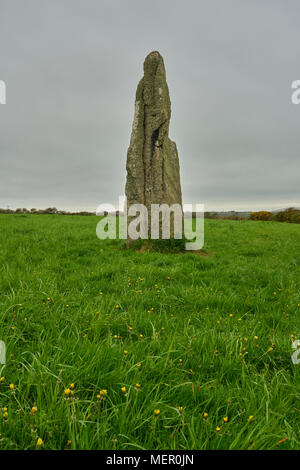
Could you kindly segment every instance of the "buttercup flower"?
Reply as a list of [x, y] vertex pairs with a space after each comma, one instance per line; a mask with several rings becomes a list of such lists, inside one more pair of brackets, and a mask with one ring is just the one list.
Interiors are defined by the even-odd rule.
[[43, 444], [43, 440], [39, 437], [37, 441], [37, 445], [36, 443], [37, 447], [41, 447]]

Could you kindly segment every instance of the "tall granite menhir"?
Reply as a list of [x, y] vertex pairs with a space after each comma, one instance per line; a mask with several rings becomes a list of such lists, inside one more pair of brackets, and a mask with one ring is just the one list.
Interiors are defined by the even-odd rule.
[[[171, 105], [164, 64], [162, 56], [157, 51], [153, 51], [146, 58], [144, 64], [144, 75], [137, 87], [135, 103], [135, 112], [129, 149], [127, 155], [127, 176], [126, 187], [127, 207], [133, 204], [143, 204], [147, 207], [150, 218], [151, 204], [179, 204], [182, 208], [182, 195], [181, 191], [179, 161], [176, 144], [168, 138], [171, 113]], [[151, 224], [149, 222], [149, 237]]]

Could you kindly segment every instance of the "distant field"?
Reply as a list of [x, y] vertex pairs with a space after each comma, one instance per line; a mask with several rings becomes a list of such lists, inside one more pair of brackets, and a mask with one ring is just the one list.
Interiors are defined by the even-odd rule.
[[[208, 255], [143, 253], [123, 249], [120, 241], [101, 241], [96, 238], [97, 217], [42, 215], [0, 215], [0, 337], [7, 345], [7, 366], [0, 366], [0, 449], [34, 449], [41, 437], [45, 449], [300, 449], [300, 365], [291, 364], [292, 340], [300, 336], [300, 225], [271, 222], [206, 220], [204, 252]], [[156, 417], [153, 410], [160, 410]]]

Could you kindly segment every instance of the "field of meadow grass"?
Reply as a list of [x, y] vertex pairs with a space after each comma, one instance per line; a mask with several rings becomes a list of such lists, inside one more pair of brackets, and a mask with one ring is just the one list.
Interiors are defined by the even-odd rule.
[[7, 345], [7, 363], [0, 366], [0, 449], [251, 449], [300, 449], [300, 367], [291, 362], [292, 342], [300, 333], [300, 226], [276, 222], [205, 220], [205, 244], [202, 254], [167, 254], [126, 250], [122, 241], [99, 241], [96, 236], [97, 216], [21, 215], [0, 215], [0, 337]]

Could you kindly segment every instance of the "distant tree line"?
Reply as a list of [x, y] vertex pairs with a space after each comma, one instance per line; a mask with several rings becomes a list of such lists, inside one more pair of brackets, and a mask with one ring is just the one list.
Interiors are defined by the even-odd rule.
[[275, 212], [263, 211], [252, 212], [246, 215], [237, 215], [230, 213], [227, 215], [223, 213], [221, 214], [217, 212], [205, 212], [205, 218], [215, 219], [222, 220], [244, 220], [246, 219], [262, 221], [272, 221], [292, 223], [300, 224], [300, 210], [292, 207], [279, 211]]
[[[245, 220], [249, 219], [249, 215], [248, 214], [244, 216], [239, 215], [230, 213], [226, 214], [222, 213], [221, 214], [217, 212], [205, 212], [204, 217], [208, 219], [225, 220]], [[193, 214], [193, 218], [195, 218], [194, 212]]]
[[90, 216], [95, 215], [95, 213], [86, 211], [74, 212], [59, 210], [54, 207], [50, 207], [46, 209], [39, 209], [33, 208], [29, 210], [25, 208], [17, 208], [16, 210], [8, 209], [4, 209], [0, 208], [0, 214], [46, 214], [71, 215]]
[[275, 212], [262, 211], [256, 212], [252, 212], [250, 215], [250, 219], [253, 220], [276, 221], [280, 222], [295, 223], [299, 224], [300, 222], [300, 210], [292, 207], [281, 211]]
[[[209, 212], [205, 212], [204, 218], [222, 220], [247, 220], [272, 221], [292, 223], [300, 224], [300, 210], [292, 207], [284, 210], [275, 212], [261, 211], [246, 213], [246, 212], [242, 215], [233, 211], [227, 213]], [[29, 210], [25, 208], [17, 208], [16, 210], [10, 209], [4, 209], [0, 208], [0, 214], [28, 214], [67, 215], [90, 216], [96, 215], [95, 213], [86, 211], [75, 212], [59, 210], [53, 206], [46, 209], [39, 209], [33, 208]], [[197, 217], [197, 213], [192, 213], [193, 218]], [[120, 216], [119, 211], [116, 211], [116, 216]], [[108, 213], [104, 211], [103, 215], [107, 215]]]

